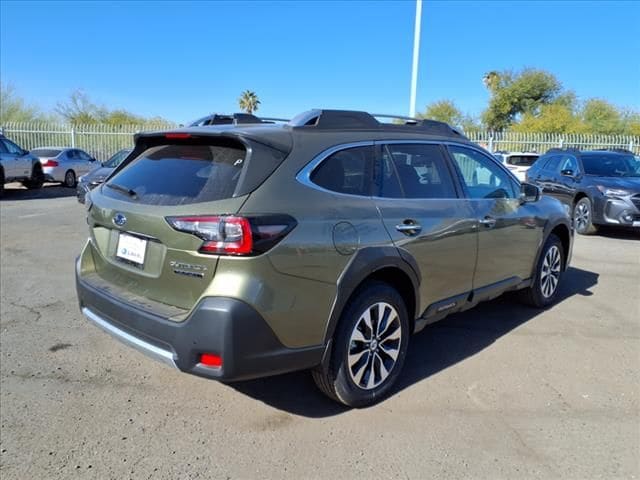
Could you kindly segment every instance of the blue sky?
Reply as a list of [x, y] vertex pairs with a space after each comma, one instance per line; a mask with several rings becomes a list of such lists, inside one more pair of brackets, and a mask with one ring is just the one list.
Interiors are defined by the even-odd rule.
[[[16, 2], [0, 1], [0, 78], [28, 101], [49, 110], [79, 87], [98, 103], [147, 116], [161, 116], [181, 123], [211, 112], [237, 112], [237, 98], [244, 89], [254, 89], [262, 101], [260, 114], [287, 117], [313, 107], [361, 109], [379, 113], [408, 114], [415, 2], [411, 0], [388, 2], [351, 1], [219, 2]], [[424, 1], [418, 89], [418, 111], [433, 100], [452, 98], [463, 111], [478, 115], [489, 99], [481, 80], [486, 71], [532, 66], [552, 72], [581, 99], [600, 96], [616, 104], [640, 110], [640, 2], [620, 2]]]

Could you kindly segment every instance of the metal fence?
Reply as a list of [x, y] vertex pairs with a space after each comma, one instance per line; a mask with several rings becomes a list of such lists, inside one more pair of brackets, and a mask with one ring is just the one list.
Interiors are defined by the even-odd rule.
[[[92, 125], [79, 125], [32, 123], [5, 123], [0, 126], [0, 131], [24, 148], [29, 149], [45, 146], [66, 146], [82, 148], [100, 160], [105, 160], [118, 150], [132, 146], [133, 134], [142, 131], [176, 128], [177, 124], [111, 125], [96, 124]], [[640, 136], [619, 136], [576, 134], [551, 134], [507, 132], [472, 131], [466, 133], [470, 139], [491, 151], [526, 151], [543, 153], [552, 148], [572, 147], [584, 149], [621, 148], [640, 154]]]
[[5, 123], [0, 126], [0, 132], [24, 148], [30, 150], [37, 147], [51, 146], [80, 148], [91, 154], [101, 161], [107, 160], [110, 156], [122, 149], [133, 147], [133, 134], [143, 131], [161, 130], [174, 128], [178, 125], [169, 123], [161, 124], [127, 125], [118, 125], [98, 124], [78, 125], [39, 123]]

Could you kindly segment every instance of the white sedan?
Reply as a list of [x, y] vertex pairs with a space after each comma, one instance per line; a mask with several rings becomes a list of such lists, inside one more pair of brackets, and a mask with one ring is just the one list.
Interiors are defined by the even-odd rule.
[[53, 147], [42, 147], [31, 150], [31, 154], [39, 158], [46, 182], [62, 182], [66, 187], [73, 188], [76, 186], [78, 178], [83, 175], [94, 169], [96, 165], [96, 159], [83, 150], [75, 148]]

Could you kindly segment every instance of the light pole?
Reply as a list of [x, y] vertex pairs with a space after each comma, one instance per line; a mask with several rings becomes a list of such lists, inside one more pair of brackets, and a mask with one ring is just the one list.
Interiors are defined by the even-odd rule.
[[420, 38], [421, 19], [422, 11], [422, 0], [416, 0], [416, 10], [414, 34], [413, 60], [412, 65], [411, 91], [410, 98], [410, 111], [409, 116], [413, 118], [416, 113], [416, 93], [417, 87], [418, 65], [419, 56]]

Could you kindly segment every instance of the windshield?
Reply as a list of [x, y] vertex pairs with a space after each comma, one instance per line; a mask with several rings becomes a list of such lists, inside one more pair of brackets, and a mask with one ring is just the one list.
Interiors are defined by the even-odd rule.
[[636, 177], [640, 176], [636, 169], [635, 161], [632, 155], [616, 154], [583, 154], [582, 158], [585, 174], [589, 175], [605, 177], [627, 177], [631, 176]]
[[104, 167], [111, 168], [116, 168], [127, 156], [132, 151], [128, 149], [124, 149], [119, 151], [110, 157], [108, 161], [104, 163]]
[[61, 150], [59, 149], [50, 149], [41, 148], [37, 149], [33, 149], [30, 153], [38, 157], [54, 157], [58, 156], [61, 152]]

